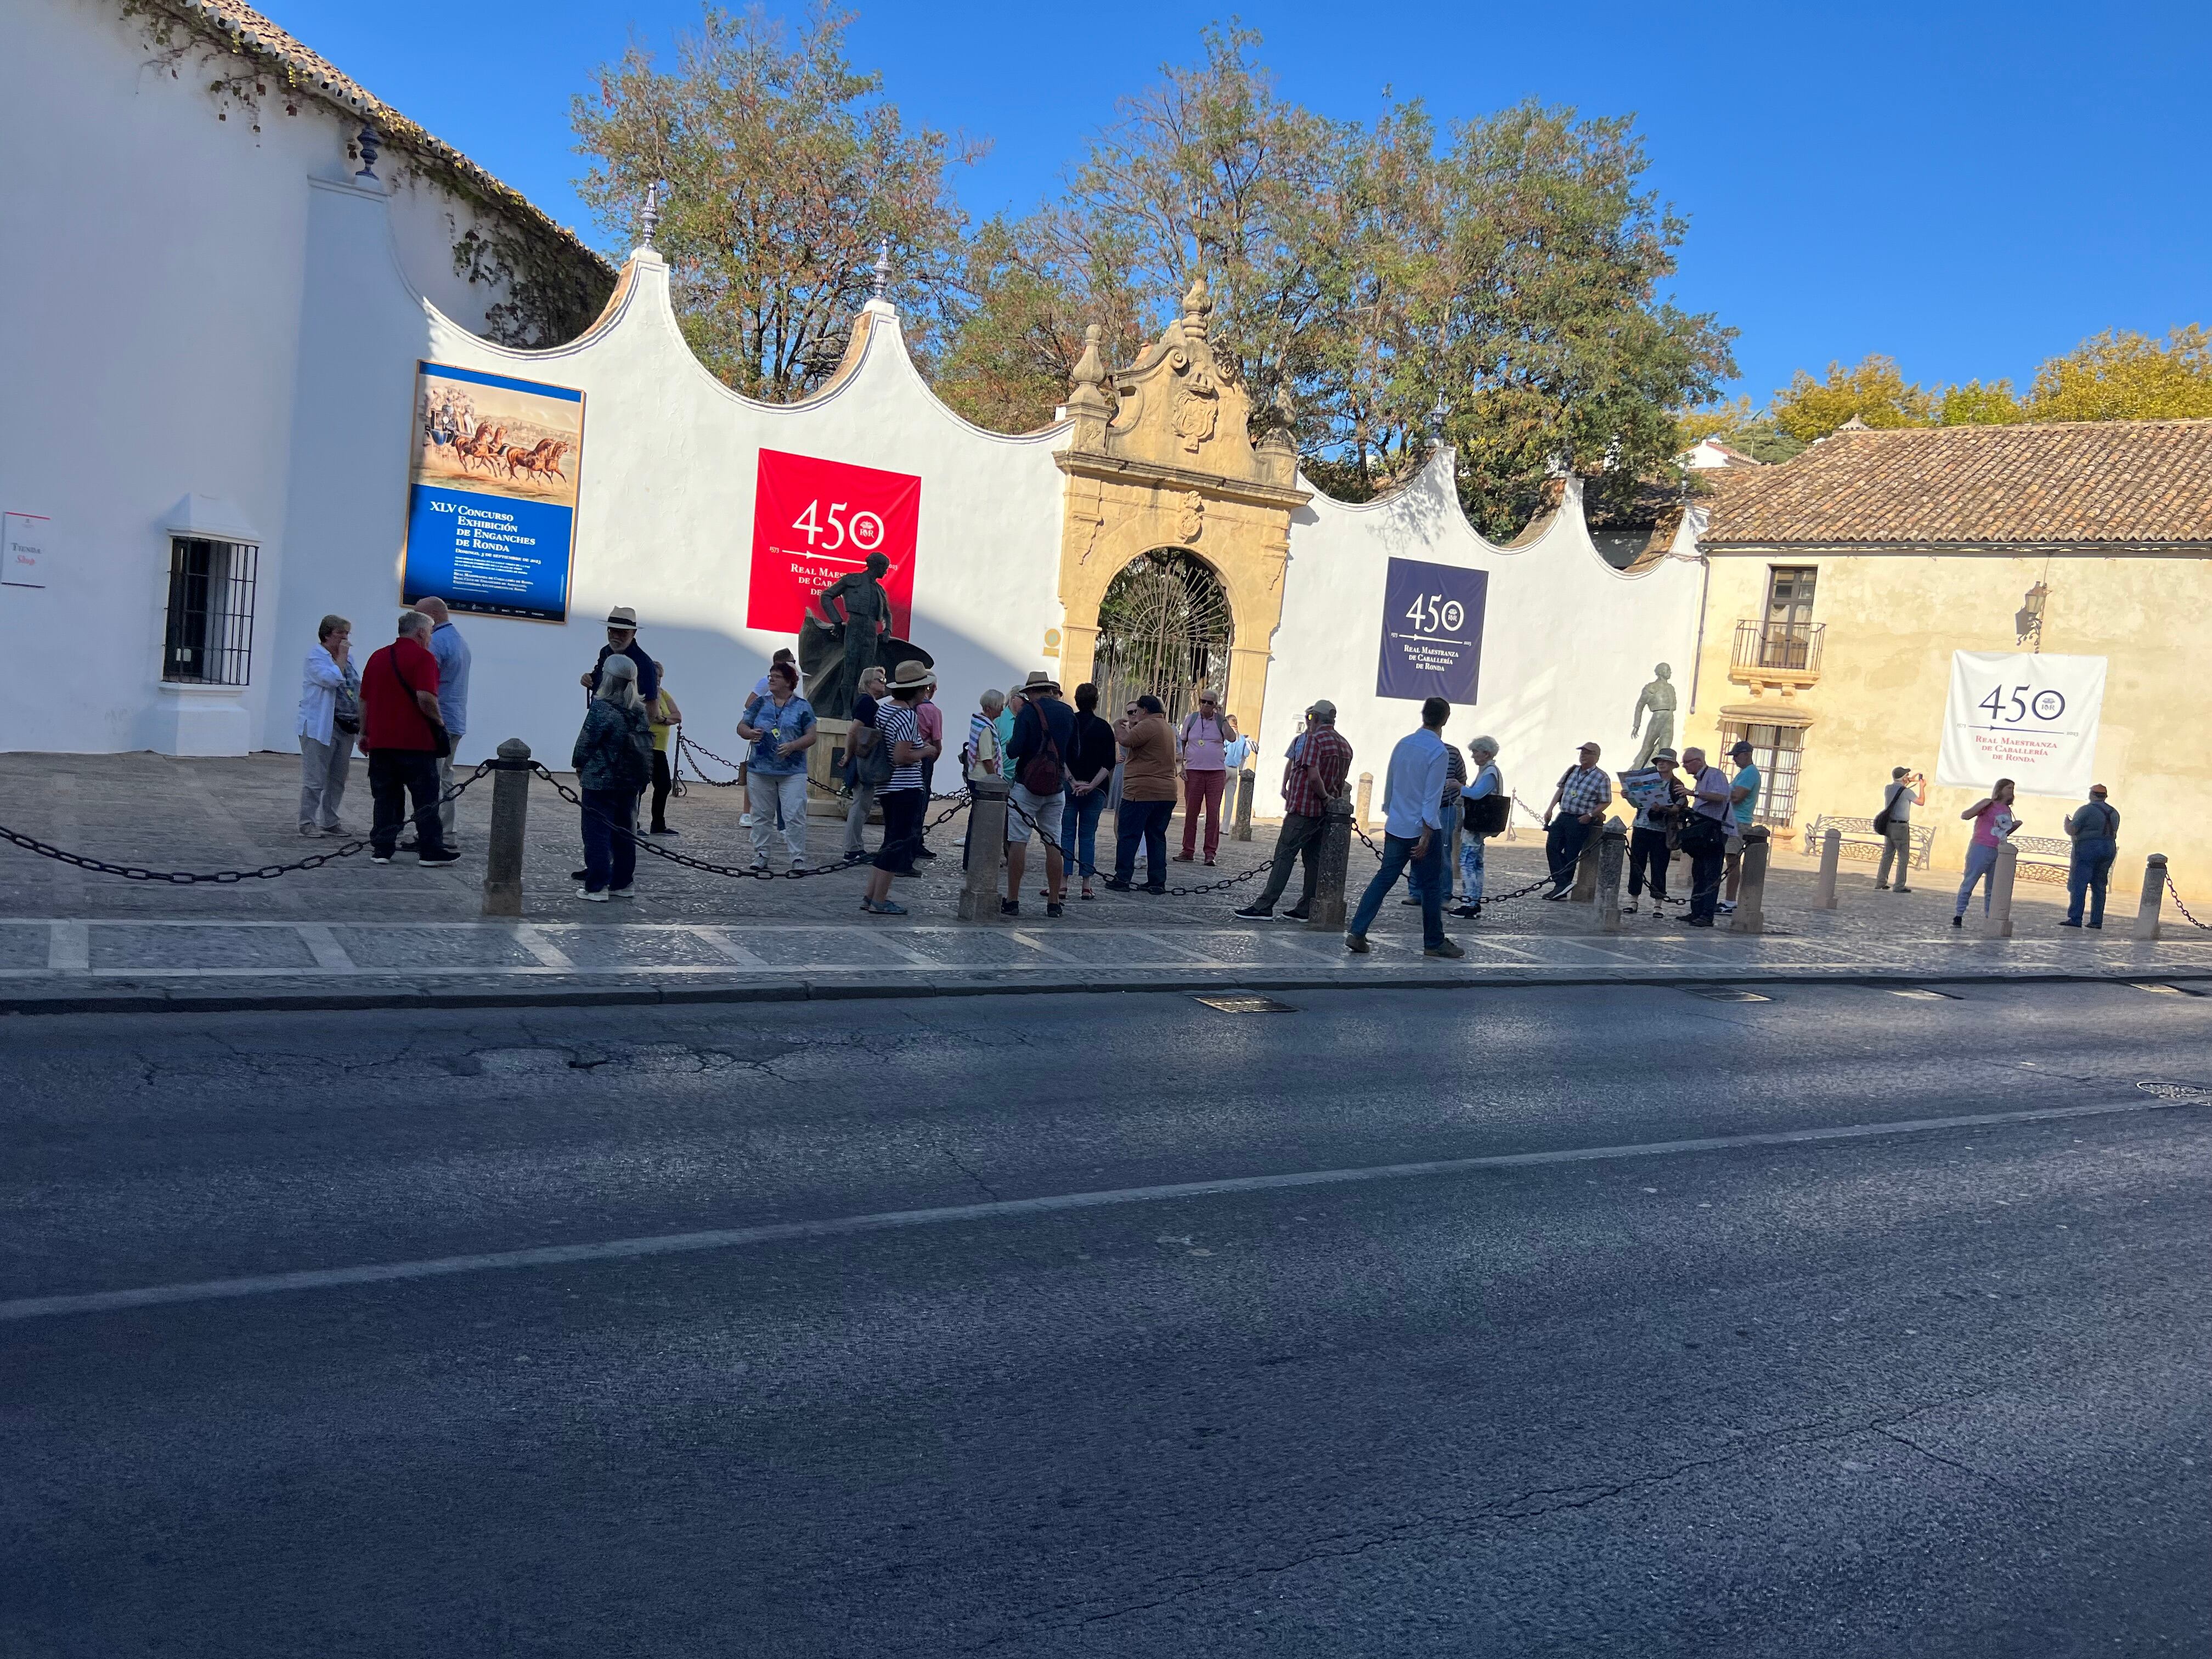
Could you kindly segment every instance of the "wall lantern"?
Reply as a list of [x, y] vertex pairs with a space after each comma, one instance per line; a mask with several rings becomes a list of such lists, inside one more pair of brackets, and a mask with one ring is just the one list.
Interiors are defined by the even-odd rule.
[[2033, 643], [2036, 650], [2039, 651], [2045, 604], [2050, 589], [2039, 580], [2025, 593], [2023, 607], [2015, 614], [2017, 642], [2023, 645]]

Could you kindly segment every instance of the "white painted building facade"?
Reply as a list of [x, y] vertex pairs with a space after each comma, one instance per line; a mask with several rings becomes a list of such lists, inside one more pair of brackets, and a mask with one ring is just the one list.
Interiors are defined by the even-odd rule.
[[[0, 510], [46, 523], [44, 587], [0, 586], [0, 641], [25, 688], [0, 706], [0, 748], [214, 754], [292, 749], [300, 664], [325, 612], [350, 617], [362, 647], [383, 643], [398, 605], [417, 363], [425, 361], [582, 392], [585, 421], [567, 622], [459, 617], [475, 653], [465, 760], [514, 735], [564, 765], [607, 608], [632, 605], [698, 740], [727, 754], [740, 702], [787, 634], [757, 631], [745, 619], [756, 476], [763, 447], [920, 477], [912, 638], [935, 656], [949, 714], [1043, 665], [1069, 623], [1060, 593], [1068, 422], [1016, 437], [978, 430], [939, 404], [906, 356], [891, 307], [870, 305], [845, 368], [823, 392], [797, 405], [764, 406], [733, 394], [696, 363], [680, 337], [659, 256], [635, 253], [598, 324], [550, 350], [514, 349], [483, 337], [490, 292], [453, 275], [454, 201], [362, 176], [343, 120], [319, 109], [247, 136], [211, 118], [203, 94], [143, 74], [130, 29], [101, 0], [25, 0], [0, 21], [0, 151], [33, 160], [0, 176], [0, 223], [17, 256], [0, 264], [0, 312], [11, 320], [0, 371]], [[1479, 699], [1450, 734], [1495, 733], [1512, 784], [1539, 805], [1577, 743], [1594, 737], [1625, 761], [1631, 710], [1656, 661], [1692, 662], [1703, 567], [1686, 553], [1618, 571], [1591, 544], [1571, 479], [1559, 512], [1509, 550], [1484, 542], [1459, 511], [1447, 451], [1401, 492], [1354, 507], [1316, 495], [1292, 514], [1279, 623], [1267, 644], [1259, 811], [1275, 808], [1279, 756], [1312, 699], [1334, 700], [1362, 769], [1382, 772], [1390, 744], [1418, 722], [1414, 702], [1376, 696], [1389, 561], [1413, 559], [1488, 574]], [[240, 685], [188, 684], [162, 678], [171, 538], [182, 532], [257, 547], [250, 657]]]

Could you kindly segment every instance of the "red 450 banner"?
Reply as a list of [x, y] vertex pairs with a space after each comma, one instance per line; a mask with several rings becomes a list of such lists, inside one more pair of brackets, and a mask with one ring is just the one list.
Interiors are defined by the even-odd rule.
[[921, 481], [920, 477], [763, 448], [759, 456], [747, 614], [748, 626], [773, 633], [795, 634], [816, 593], [842, 576], [862, 568], [871, 554], [882, 553], [890, 563], [884, 582], [893, 608], [895, 633], [909, 636]]

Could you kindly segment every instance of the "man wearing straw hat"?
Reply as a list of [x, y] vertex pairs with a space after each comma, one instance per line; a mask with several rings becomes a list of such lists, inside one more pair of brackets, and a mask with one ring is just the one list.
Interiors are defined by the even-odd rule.
[[1047, 917], [1062, 916], [1065, 866], [1060, 844], [1066, 799], [1066, 758], [1075, 745], [1074, 712], [1061, 700], [1060, 685], [1048, 671], [1031, 672], [1018, 691], [1024, 702], [1006, 753], [1006, 772], [1012, 780], [1006, 827], [1006, 896], [1000, 904], [1001, 915], [1018, 916], [1027, 846], [1033, 827], [1042, 838], [1046, 850]]
[[610, 654], [628, 655], [636, 665], [640, 697], [649, 706], [658, 697], [659, 677], [652, 656], [637, 641], [637, 616], [634, 608], [627, 606], [612, 606], [606, 619], [607, 642], [599, 652], [592, 670], [579, 678], [587, 693], [587, 700], [599, 684], [600, 669]]

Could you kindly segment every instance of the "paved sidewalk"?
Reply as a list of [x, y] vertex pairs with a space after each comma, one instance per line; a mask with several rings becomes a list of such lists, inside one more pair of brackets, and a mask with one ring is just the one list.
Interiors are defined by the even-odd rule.
[[[565, 877], [578, 859], [574, 809], [534, 783], [524, 922], [481, 920], [482, 844], [489, 811], [489, 778], [460, 799], [461, 864], [444, 869], [370, 865], [363, 854], [272, 880], [179, 886], [103, 877], [0, 845], [0, 1009], [635, 1000], [742, 1000], [1040, 989], [1281, 988], [1380, 982], [1419, 985], [2081, 977], [2185, 981], [2212, 975], [2212, 933], [2190, 929], [2168, 907], [2168, 940], [2140, 945], [2127, 937], [2131, 897], [2105, 933], [2056, 929], [2055, 889], [2021, 885], [2009, 941], [1948, 928], [1952, 884], [1937, 878], [1907, 896], [1875, 892], [1865, 873], [1846, 872], [1838, 911], [1814, 910], [1810, 870], [1785, 857], [1769, 881], [1766, 935], [1685, 930], [1679, 908], [1625, 919], [1621, 933], [1597, 933], [1588, 908], [1525, 898], [1450, 929], [1469, 954], [1455, 963], [1421, 957], [1416, 909], [1386, 905], [1370, 957], [1351, 957], [1336, 933], [1231, 916], [1258, 883], [1183, 898], [1106, 893], [1050, 921], [1030, 892], [1018, 922], [979, 927], [957, 921], [960, 821], [933, 832], [942, 857], [895, 892], [913, 915], [895, 925], [860, 916], [859, 870], [798, 880], [737, 880], [643, 860], [635, 902], [586, 906]], [[159, 869], [248, 869], [343, 844], [297, 837], [291, 823], [297, 762], [283, 756], [227, 759], [0, 756], [0, 823], [77, 851]], [[669, 846], [730, 866], [750, 860], [735, 792], [695, 786], [670, 813], [686, 833]], [[1224, 843], [1219, 868], [1172, 865], [1172, 880], [1190, 886], [1255, 869], [1273, 842], [1264, 829], [1251, 843]], [[1491, 890], [1509, 890], [1540, 873], [1541, 849], [1528, 838], [1492, 846]], [[834, 854], [842, 823], [814, 819], [809, 848]], [[1354, 895], [1373, 866], [1354, 843]]]

